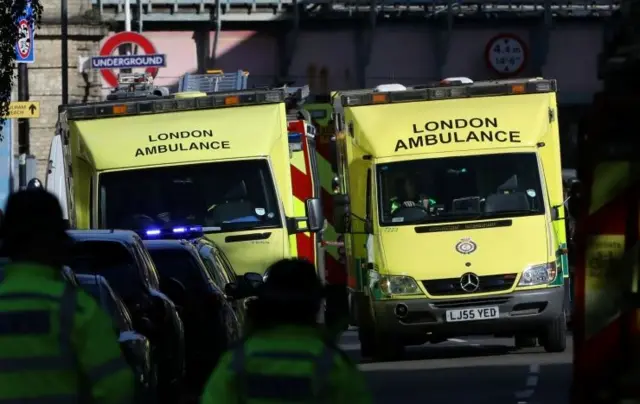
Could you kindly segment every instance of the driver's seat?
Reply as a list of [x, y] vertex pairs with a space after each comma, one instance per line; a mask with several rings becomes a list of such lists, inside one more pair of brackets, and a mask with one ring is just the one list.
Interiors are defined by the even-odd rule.
[[206, 223], [219, 224], [224, 222], [242, 217], [252, 216], [256, 216], [253, 203], [247, 199], [248, 193], [245, 181], [243, 180], [224, 195], [224, 203], [215, 206], [208, 211], [206, 215]]

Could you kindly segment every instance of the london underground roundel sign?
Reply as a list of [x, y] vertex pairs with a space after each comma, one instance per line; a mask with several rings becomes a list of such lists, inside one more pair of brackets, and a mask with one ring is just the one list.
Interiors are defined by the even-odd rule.
[[[112, 87], [118, 87], [118, 80], [114, 69], [133, 68], [145, 68], [146, 72], [155, 78], [158, 73], [158, 68], [166, 66], [166, 58], [164, 54], [158, 54], [155, 48], [148, 38], [138, 33], [125, 31], [116, 34], [110, 37], [106, 40], [101, 48], [99, 56], [91, 58], [92, 68], [100, 70], [102, 76], [107, 84]], [[114, 55], [114, 52], [120, 47], [126, 44], [130, 44], [136, 46], [145, 53], [142, 55]]]
[[485, 58], [489, 68], [501, 76], [514, 76], [521, 72], [525, 67], [528, 60], [528, 51], [526, 45], [522, 39], [515, 35], [511, 34], [499, 34], [494, 37], [487, 43], [485, 51]]

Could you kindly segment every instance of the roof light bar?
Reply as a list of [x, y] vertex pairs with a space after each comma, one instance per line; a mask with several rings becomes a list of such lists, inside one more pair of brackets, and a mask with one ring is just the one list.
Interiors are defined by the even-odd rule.
[[557, 92], [557, 85], [555, 80], [535, 79], [523, 79], [519, 80], [463, 83], [463, 80], [448, 81], [438, 85], [411, 87], [404, 91], [395, 91], [381, 92], [375, 89], [364, 91], [360, 90], [343, 92], [340, 94], [342, 105], [351, 107], [356, 106], [391, 103], [436, 100], [479, 97], [541, 93]]
[[168, 239], [197, 238], [203, 236], [203, 226], [176, 226], [178, 227], [160, 228], [156, 227], [147, 229], [140, 231], [136, 231], [145, 239]]
[[66, 111], [69, 120], [78, 120], [149, 114], [198, 110], [279, 103], [284, 102], [288, 94], [283, 88], [274, 90], [257, 90], [222, 93], [203, 93], [200, 97], [178, 98], [180, 94], [144, 99], [110, 101], [80, 105], [63, 105], [59, 107], [59, 114]]

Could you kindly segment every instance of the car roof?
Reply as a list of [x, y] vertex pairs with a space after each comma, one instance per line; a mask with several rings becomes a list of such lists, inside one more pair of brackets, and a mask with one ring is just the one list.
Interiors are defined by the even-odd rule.
[[76, 276], [81, 284], [106, 284], [108, 287], [108, 282], [102, 275], [84, 274], [79, 273], [81, 274], [76, 274]]
[[193, 250], [194, 246], [186, 240], [175, 240], [167, 239], [169, 240], [162, 239], [164, 240], [143, 240], [143, 243], [148, 250]]
[[194, 246], [198, 248], [202, 246], [218, 247], [217, 246], [217, 244], [208, 238], [202, 237], [201, 238], [195, 239], [191, 241]]
[[68, 230], [67, 232], [74, 240], [79, 241], [97, 240], [102, 241], [111, 241], [132, 244], [140, 237], [134, 232], [130, 230]]

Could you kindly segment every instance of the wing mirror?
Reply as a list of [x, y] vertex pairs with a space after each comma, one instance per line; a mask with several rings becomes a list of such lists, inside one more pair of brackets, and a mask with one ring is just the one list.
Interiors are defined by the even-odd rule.
[[236, 300], [245, 298], [257, 295], [261, 286], [264, 283], [263, 276], [257, 273], [249, 272], [240, 277], [237, 282], [231, 282], [225, 285], [225, 293], [228, 298]]
[[317, 232], [323, 229], [324, 225], [324, 218], [322, 204], [320, 198], [308, 198], [305, 203], [305, 217], [288, 218], [288, 229], [290, 234], [294, 234], [306, 232]]

